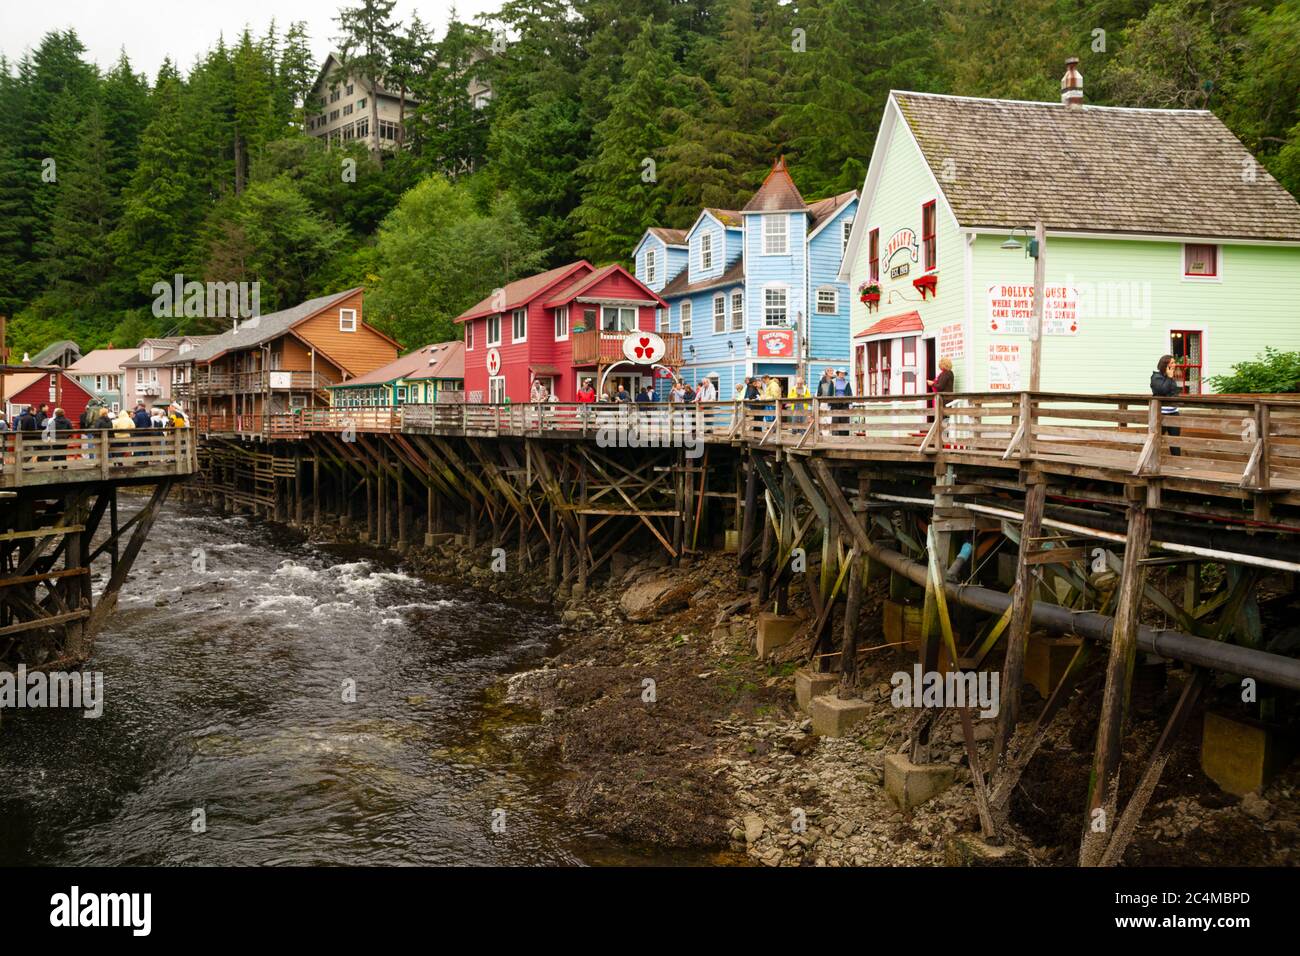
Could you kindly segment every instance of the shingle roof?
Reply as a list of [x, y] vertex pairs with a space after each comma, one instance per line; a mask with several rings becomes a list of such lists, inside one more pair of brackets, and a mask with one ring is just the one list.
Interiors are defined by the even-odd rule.
[[[723, 209], [714, 207], [705, 207], [706, 210], [726, 226], [733, 228], [741, 228], [743, 225], [743, 218], [739, 211]], [[683, 234], [683, 241], [685, 241], [685, 231]]]
[[590, 271], [593, 267], [587, 261], [582, 260], [514, 281], [503, 287], [504, 301], [497, 303], [495, 293], [486, 297], [456, 318], [455, 322], [461, 322], [506, 311], [524, 305], [556, 283], [564, 279], [569, 274], [584, 268]]
[[432, 344], [418, 349], [364, 375], [346, 380], [335, 387], [381, 384], [403, 379], [412, 380], [435, 379], [464, 379], [464, 342], [459, 340]]
[[74, 340], [60, 340], [48, 345], [30, 359], [33, 365], [44, 365], [49, 363], [60, 354], [69, 350], [74, 351], [79, 357], [82, 351]]
[[856, 334], [855, 339], [884, 334], [914, 331], [922, 331], [924, 327], [921, 317], [917, 311], [910, 311], [897, 315], [884, 318], [878, 321], [863, 331]]
[[201, 363], [210, 361], [231, 350], [248, 348], [276, 338], [300, 322], [359, 291], [362, 286], [341, 292], [311, 299], [287, 309], [242, 321], [237, 328], [214, 336], [183, 356], [183, 361]]
[[810, 231], [814, 231], [818, 228], [827, 220], [831, 218], [841, 209], [857, 197], [857, 190], [852, 190], [809, 204], [807, 208], [812, 220]]
[[650, 227], [648, 231], [668, 245], [686, 245], [687, 230], [677, 229], [672, 229], [661, 227]]
[[1015, 227], [1041, 219], [1048, 228], [1060, 230], [1281, 240], [1300, 240], [1300, 204], [1262, 167], [1212, 112], [1197, 110], [1158, 110], [993, 100], [896, 91], [892, 94], [961, 226]]
[[121, 369], [124, 362], [128, 361], [137, 354], [138, 349], [97, 349], [88, 353], [67, 368], [68, 373], [93, 374], [117, 374]]
[[740, 283], [744, 281], [744, 260], [741, 256], [719, 277], [701, 280], [694, 283], [688, 282], [688, 270], [683, 269], [661, 291], [660, 296], [665, 299], [694, 293], [714, 288]]
[[790, 176], [783, 157], [778, 157], [758, 191], [753, 195], [743, 208], [743, 213], [783, 211], [802, 211], [806, 209], [806, 205], [801, 194]]

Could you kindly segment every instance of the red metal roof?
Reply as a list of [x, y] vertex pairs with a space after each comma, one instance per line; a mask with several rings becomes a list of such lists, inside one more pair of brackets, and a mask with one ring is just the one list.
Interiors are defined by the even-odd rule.
[[488, 296], [456, 318], [457, 323], [503, 312], [523, 306], [558, 283], [583, 270], [590, 271], [594, 268], [585, 259], [514, 281], [504, 286], [502, 301], [497, 300], [495, 293]]
[[758, 190], [744, 207], [743, 212], [805, 211], [806, 205], [802, 196], [790, 176], [783, 155], [775, 161], [771, 170]]
[[577, 298], [611, 274], [620, 273], [644, 291], [647, 300], [653, 300], [662, 307], [667, 307], [667, 303], [617, 263], [611, 263], [581, 277], [574, 283], [543, 303], [546, 308], [552, 308], [564, 305]]
[[918, 311], [910, 311], [899, 315], [883, 318], [855, 336], [857, 338], [888, 334], [898, 334], [923, 331], [924, 326]]

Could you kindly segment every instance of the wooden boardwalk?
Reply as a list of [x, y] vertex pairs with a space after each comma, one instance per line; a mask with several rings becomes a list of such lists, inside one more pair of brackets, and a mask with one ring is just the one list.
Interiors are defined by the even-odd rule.
[[0, 432], [0, 488], [12, 489], [94, 482], [134, 482], [186, 476], [194, 472], [197, 466], [196, 434], [191, 428], [165, 428], [124, 431], [98, 430], [47, 440], [38, 432]]

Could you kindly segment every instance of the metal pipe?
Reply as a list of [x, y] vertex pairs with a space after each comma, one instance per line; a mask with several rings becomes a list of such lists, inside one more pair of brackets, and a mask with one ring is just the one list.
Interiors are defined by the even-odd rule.
[[[1300, 690], [1300, 660], [1220, 642], [1173, 630], [1160, 630], [1141, 625], [1138, 630], [1137, 645], [1143, 651], [1223, 672], [1252, 678], [1271, 685], [1292, 690]], [[1075, 611], [1061, 606], [1035, 601], [1031, 611], [1033, 623], [1056, 632], [1109, 643], [1114, 622], [1112, 617], [1090, 612]], [[950, 599], [993, 615], [1002, 615], [1011, 604], [1011, 595], [979, 586], [945, 583], [945, 593]], [[921, 586], [926, 584], [928, 568], [892, 550], [874, 545], [867, 550], [870, 557]]]

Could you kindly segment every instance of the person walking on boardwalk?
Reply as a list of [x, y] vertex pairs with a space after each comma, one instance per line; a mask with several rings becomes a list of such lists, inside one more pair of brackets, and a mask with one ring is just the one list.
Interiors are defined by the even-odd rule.
[[583, 379], [583, 383], [577, 392], [577, 402], [585, 404], [595, 403], [596, 398], [596, 393], [591, 378]]
[[[1156, 368], [1150, 379], [1151, 394], [1156, 397], [1173, 397], [1181, 394], [1182, 390], [1176, 379], [1170, 374], [1174, 369], [1174, 356], [1165, 353], [1158, 361]], [[1163, 426], [1163, 433], [1172, 437], [1180, 436], [1180, 429], [1172, 426]], [[1179, 409], [1175, 406], [1161, 406], [1162, 415], [1177, 415]], [[1171, 454], [1178, 457], [1181, 452], [1178, 447], [1170, 447]]]
[[705, 377], [695, 396], [695, 402], [713, 402], [717, 400], [717, 391], [715, 386], [711, 377]]
[[834, 375], [833, 370], [829, 367], [825, 367], [817, 388], [817, 395], [820, 397], [831, 397], [834, 393]]

